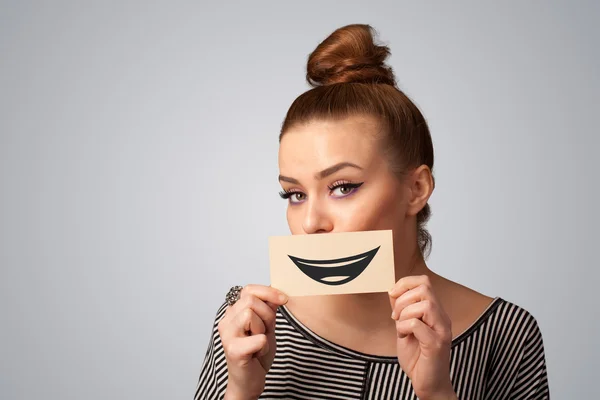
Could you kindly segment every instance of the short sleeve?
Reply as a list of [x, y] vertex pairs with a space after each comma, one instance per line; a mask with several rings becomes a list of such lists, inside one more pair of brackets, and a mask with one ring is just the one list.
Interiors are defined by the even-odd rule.
[[513, 387], [510, 394], [510, 398], [516, 400], [536, 400], [549, 399], [549, 391], [546, 362], [545, 352], [543, 339], [541, 331], [537, 322], [532, 316], [529, 317], [533, 320], [531, 329], [524, 343], [519, 359], [518, 367]]
[[494, 355], [488, 375], [488, 382], [485, 399], [536, 400], [550, 400], [544, 343], [540, 328], [536, 320], [529, 312], [511, 303], [501, 315], [505, 322], [495, 338]]
[[212, 330], [209, 342], [202, 365], [200, 374], [195, 393], [194, 400], [223, 400], [227, 385], [227, 366], [224, 352], [218, 330], [218, 324], [224, 316], [227, 307], [227, 303], [223, 303], [218, 310], [212, 326]]

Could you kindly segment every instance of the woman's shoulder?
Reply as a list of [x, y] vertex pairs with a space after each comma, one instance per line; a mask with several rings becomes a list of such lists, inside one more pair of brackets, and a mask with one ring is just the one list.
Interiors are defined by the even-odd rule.
[[223, 319], [227, 310], [228, 305], [227, 301], [223, 301], [223, 302], [218, 304], [216, 308], [216, 313], [213, 309], [214, 317], [213, 322], [213, 326], [216, 328], [221, 320]]
[[489, 317], [491, 323], [495, 328], [498, 339], [507, 341], [518, 340], [523, 343], [534, 340], [541, 339], [541, 330], [538, 322], [533, 313], [522, 305], [513, 302], [501, 297], [497, 297], [495, 301], [497, 305]]
[[493, 336], [496, 341], [506, 338], [514, 344], [515, 335], [524, 340], [530, 339], [539, 334], [539, 325], [533, 313], [522, 305], [511, 301], [501, 296], [491, 297], [454, 282], [446, 280], [443, 286], [442, 300], [452, 321], [454, 342], [458, 342], [471, 335], [475, 332], [484, 328], [487, 335]]
[[487, 365], [487, 377], [490, 387], [496, 388], [499, 398], [507, 398], [509, 393], [499, 393], [511, 387], [514, 393], [536, 393], [535, 398], [541, 398], [548, 393], [548, 382], [546, 362], [546, 353], [541, 329], [536, 317], [525, 307], [500, 297], [496, 297], [491, 308], [486, 313], [478, 330], [478, 341], [473, 334], [473, 342], [480, 344], [479, 351], [484, 353]]
[[532, 347], [543, 347], [542, 333], [538, 321], [532, 312], [524, 306], [500, 296], [492, 297], [487, 297], [476, 300], [479, 309], [484, 307], [479, 316], [473, 321], [471, 325], [459, 334], [453, 341], [453, 347], [457, 345], [476, 334], [480, 338], [485, 338], [487, 342], [492, 344], [493, 352], [502, 354], [507, 351], [523, 350]]

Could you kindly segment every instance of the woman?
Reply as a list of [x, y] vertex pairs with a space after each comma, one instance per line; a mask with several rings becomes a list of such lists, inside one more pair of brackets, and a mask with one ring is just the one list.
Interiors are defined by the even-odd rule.
[[536, 320], [524, 309], [499, 297], [491, 298], [442, 277], [429, 270], [425, 262], [432, 240], [424, 226], [430, 215], [428, 200], [434, 188], [432, 143], [427, 124], [416, 106], [397, 88], [392, 70], [384, 64], [390, 49], [374, 43], [370, 25], [349, 25], [335, 31], [309, 55], [306, 80], [314, 87], [297, 98], [288, 111], [280, 135], [279, 163], [282, 197], [288, 200], [287, 220], [292, 234], [302, 234], [393, 229], [396, 283], [389, 293], [379, 293], [289, 298], [274, 288], [258, 285], [232, 288], [216, 317], [211, 341], [202, 367], [195, 399], [416, 399], [549, 399], [543, 340]]

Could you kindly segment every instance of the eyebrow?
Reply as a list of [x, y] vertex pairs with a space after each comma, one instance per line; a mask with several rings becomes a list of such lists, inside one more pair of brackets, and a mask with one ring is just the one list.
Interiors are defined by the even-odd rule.
[[[315, 179], [322, 179], [338, 171], [347, 167], [350, 167], [362, 170], [363, 168], [353, 163], [349, 162], [341, 162], [336, 164], [321, 171], [315, 175]], [[299, 181], [293, 178], [284, 176], [279, 174], [279, 181], [288, 182], [294, 184], [299, 184]]]

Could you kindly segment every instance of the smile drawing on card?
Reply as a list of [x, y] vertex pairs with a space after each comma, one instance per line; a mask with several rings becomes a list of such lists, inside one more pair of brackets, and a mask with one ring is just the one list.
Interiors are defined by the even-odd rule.
[[381, 246], [376, 248], [364, 253], [353, 256], [343, 258], [326, 260], [313, 260], [303, 259], [289, 255], [288, 256], [302, 272], [314, 280], [321, 283], [329, 285], [341, 285], [351, 281], [360, 275], [369, 264]]
[[271, 286], [276, 288], [291, 296], [355, 293], [382, 292], [389, 290], [395, 282], [392, 230], [384, 230], [304, 235], [278, 236], [269, 237], [269, 249]]

